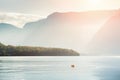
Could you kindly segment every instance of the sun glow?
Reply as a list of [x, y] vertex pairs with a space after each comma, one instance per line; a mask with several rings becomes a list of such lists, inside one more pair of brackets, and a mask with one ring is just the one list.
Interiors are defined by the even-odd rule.
[[102, 8], [103, 6], [102, 5], [103, 3], [102, 2], [104, 1], [100, 0], [86, 0], [86, 3], [87, 7], [85, 7], [89, 10], [97, 10]]
[[97, 5], [100, 4], [101, 0], [87, 0], [89, 4], [93, 5]]

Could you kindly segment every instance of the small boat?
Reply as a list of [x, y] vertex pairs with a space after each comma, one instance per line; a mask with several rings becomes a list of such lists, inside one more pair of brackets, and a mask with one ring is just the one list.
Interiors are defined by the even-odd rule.
[[75, 65], [73, 64], [72, 63], [71, 68], [75, 68]]

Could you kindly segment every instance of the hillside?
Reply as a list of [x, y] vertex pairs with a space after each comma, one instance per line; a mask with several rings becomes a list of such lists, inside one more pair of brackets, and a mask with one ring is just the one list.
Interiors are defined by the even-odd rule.
[[9, 45], [7, 46], [1, 43], [0, 44], [0, 56], [79, 56], [79, 53], [76, 52], [72, 50], [67, 49], [55, 48], [51, 48], [37, 47], [22, 46], [13, 46]]
[[117, 11], [116, 14], [111, 17], [101, 28], [96, 34], [93, 38], [90, 44], [89, 45], [89, 53], [93, 53], [94, 56], [95, 54], [98, 55], [120, 55], [120, 11]]

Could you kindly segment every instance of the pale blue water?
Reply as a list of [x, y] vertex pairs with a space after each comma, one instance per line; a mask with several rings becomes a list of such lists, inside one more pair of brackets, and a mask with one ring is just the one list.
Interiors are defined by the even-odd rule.
[[[120, 80], [120, 57], [0, 57], [0, 80]], [[70, 65], [73, 64], [77, 67], [74, 68], [71, 68]]]

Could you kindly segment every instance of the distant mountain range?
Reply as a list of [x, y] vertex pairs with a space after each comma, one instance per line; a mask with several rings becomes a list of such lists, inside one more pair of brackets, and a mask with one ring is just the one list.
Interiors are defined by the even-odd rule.
[[[108, 10], [103, 11], [97, 11], [79, 12], [74, 12], [60, 13], [56, 12], [48, 16], [47, 18], [40, 20], [36, 22], [31, 22], [26, 24], [23, 29], [17, 28], [14, 26], [7, 24], [0, 24], [0, 41], [3, 43], [13, 45], [19, 45], [36, 46], [53, 47], [57, 47], [74, 49], [83, 53], [84, 51], [85, 46], [92, 40], [93, 40], [94, 43], [95, 36], [94, 35], [96, 34], [96, 37], [100, 33], [99, 30], [104, 24], [108, 24], [109, 20], [110, 18], [111, 20], [111, 16], [115, 15], [116, 12], [119, 12], [119, 10]], [[97, 34], [95, 33], [97, 32]], [[95, 42], [97, 42], [96, 40]], [[89, 46], [91, 46], [90, 44]], [[112, 25], [111, 26], [112, 28]]]

